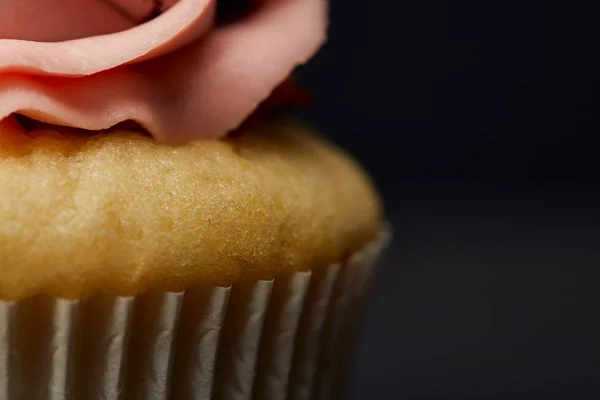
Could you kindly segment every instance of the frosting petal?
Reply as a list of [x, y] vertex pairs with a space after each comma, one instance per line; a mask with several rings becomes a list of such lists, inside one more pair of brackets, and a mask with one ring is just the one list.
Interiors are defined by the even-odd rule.
[[[107, 0], [0, 0], [0, 39], [15, 39], [46, 42], [56, 42], [122, 31], [133, 27], [138, 24], [121, 11], [119, 7]], [[144, 1], [148, 0], [116, 0], [120, 2]]]
[[39, 43], [0, 39], [0, 120], [15, 112], [49, 123], [92, 130], [105, 129], [127, 120], [137, 121], [160, 142], [177, 143], [202, 138], [217, 138], [238, 127], [298, 65], [304, 63], [315, 53], [325, 40], [327, 5], [326, 0], [264, 0], [258, 9], [243, 19], [208, 31], [213, 19], [214, 3], [207, 0], [181, 0], [157, 19], [122, 32], [59, 43]]
[[181, 0], [159, 17], [126, 30], [108, 34], [58, 42], [44, 42], [9, 39], [0, 39], [0, 72], [22, 72], [30, 74], [65, 76], [77, 76], [90, 75], [122, 65], [139, 62], [165, 54], [184, 46], [208, 31], [213, 23], [215, 0]]

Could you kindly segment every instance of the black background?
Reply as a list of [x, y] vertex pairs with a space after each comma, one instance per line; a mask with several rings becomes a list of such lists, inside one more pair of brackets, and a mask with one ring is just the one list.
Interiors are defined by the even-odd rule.
[[395, 239], [375, 282], [356, 374], [351, 385], [350, 399], [509, 398], [600, 398], [600, 272], [600, 195], [598, 189], [598, 106], [594, 103], [600, 69], [595, 61], [600, 47], [596, 30], [597, 14], [579, 2], [525, 1], [444, 1], [346, 0], [333, 2], [330, 41], [316, 59], [300, 71], [302, 79], [318, 100], [317, 107], [302, 112], [302, 116], [352, 153], [370, 170], [386, 201], [387, 214], [395, 229]]

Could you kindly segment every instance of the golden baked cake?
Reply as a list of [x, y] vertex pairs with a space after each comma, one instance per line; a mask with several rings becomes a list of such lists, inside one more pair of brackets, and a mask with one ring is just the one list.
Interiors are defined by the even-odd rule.
[[282, 274], [300, 271], [341, 261], [375, 238], [382, 227], [381, 205], [369, 179], [349, 157], [303, 126], [286, 119], [272, 121], [243, 134], [218, 141], [199, 141], [176, 147], [156, 144], [151, 138], [136, 133], [117, 131], [81, 137], [63, 136], [57, 131], [42, 131], [27, 142], [0, 147], [0, 277], [0, 298], [19, 299], [40, 293], [75, 299], [99, 291], [122, 295], [135, 295], [152, 288], [176, 291], [200, 283], [228, 285], [250, 279], [270, 279]]

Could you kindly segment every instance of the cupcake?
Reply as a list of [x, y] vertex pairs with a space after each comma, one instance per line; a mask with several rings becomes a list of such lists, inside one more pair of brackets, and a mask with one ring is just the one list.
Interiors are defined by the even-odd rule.
[[364, 300], [373, 271], [388, 236], [379, 199], [367, 174], [348, 156], [307, 127], [282, 114], [282, 108], [306, 102], [306, 94], [289, 78], [296, 67], [312, 57], [325, 40], [327, 4], [322, 0], [213, 1], [209, 0], [150, 1], [136, 0], [45, 2], [14, 0], [0, 6], [0, 172], [0, 399], [333, 399], [342, 393]]

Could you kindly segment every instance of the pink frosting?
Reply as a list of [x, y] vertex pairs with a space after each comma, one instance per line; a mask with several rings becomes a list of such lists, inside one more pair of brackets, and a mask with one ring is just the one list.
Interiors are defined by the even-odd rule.
[[106, 129], [128, 120], [136, 121], [161, 142], [176, 143], [202, 138], [217, 138], [238, 127], [289, 75], [294, 68], [311, 58], [325, 40], [327, 20], [327, 0], [260, 0], [255, 10], [229, 24], [215, 25], [215, 0], [3, 0], [0, 4], [0, 121], [16, 113], [47, 123], [91, 130]]

